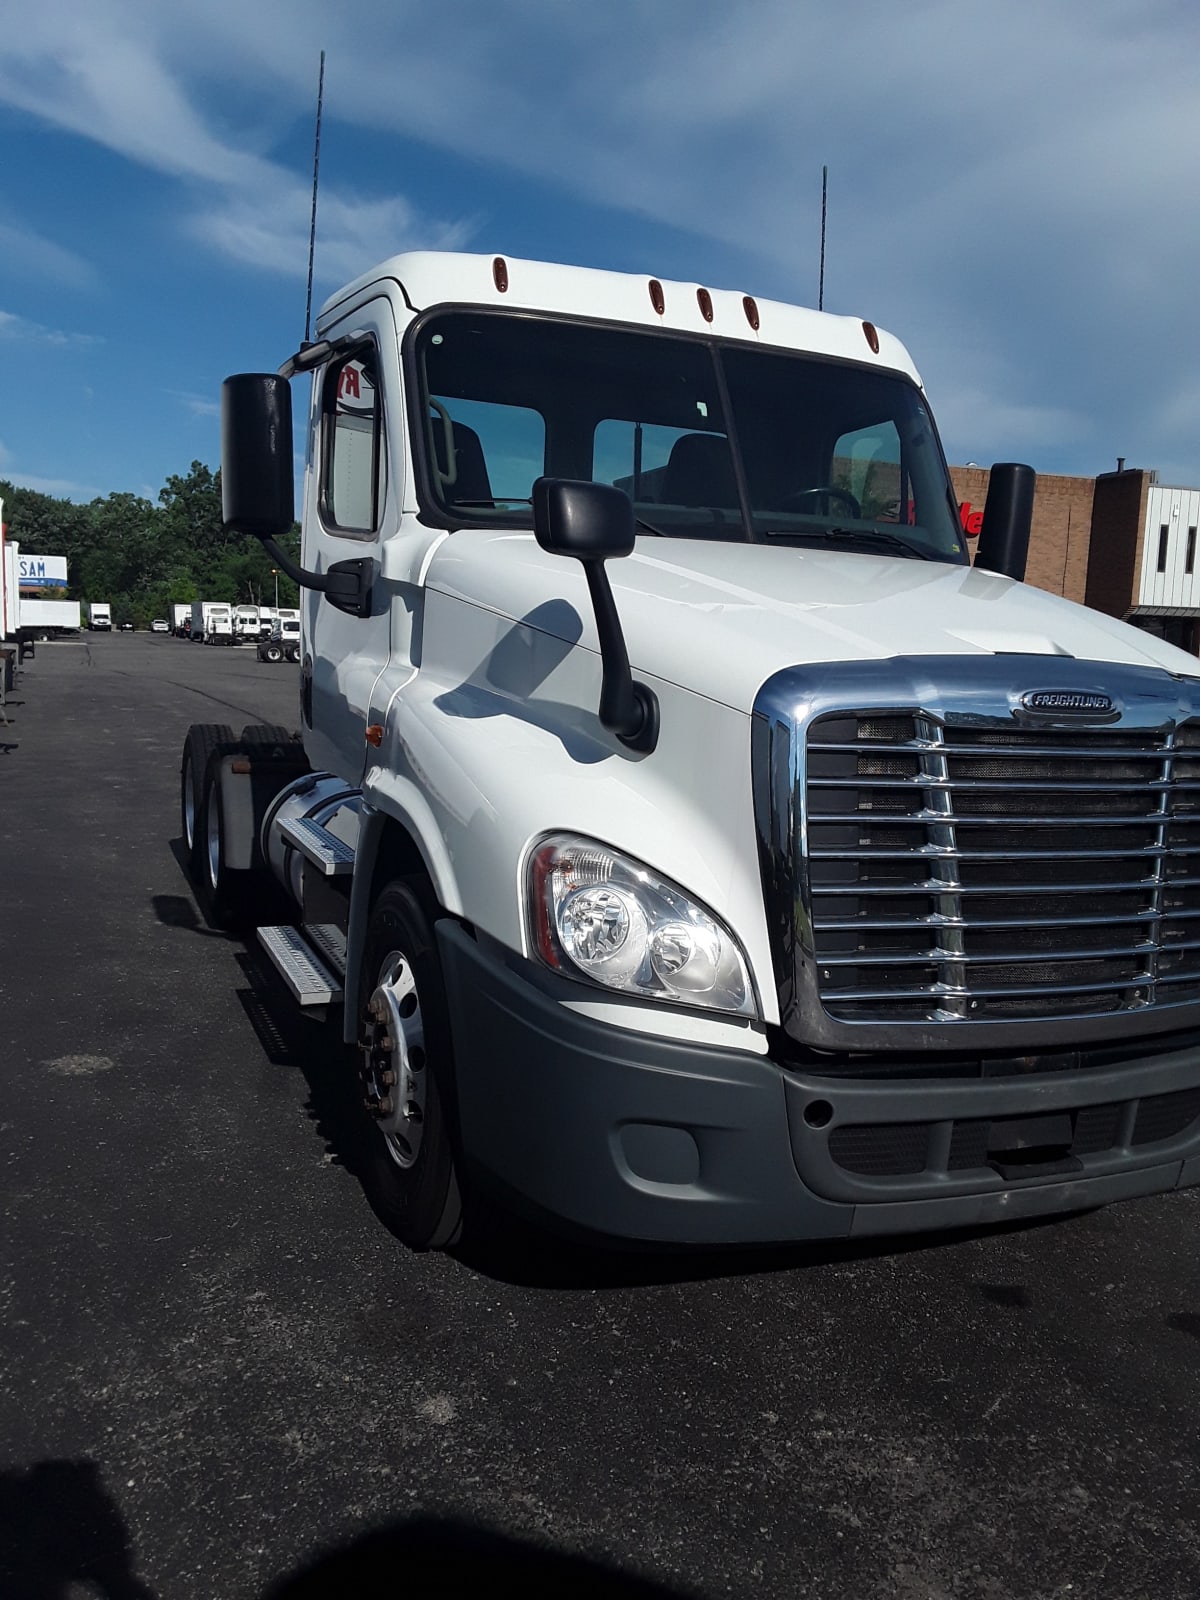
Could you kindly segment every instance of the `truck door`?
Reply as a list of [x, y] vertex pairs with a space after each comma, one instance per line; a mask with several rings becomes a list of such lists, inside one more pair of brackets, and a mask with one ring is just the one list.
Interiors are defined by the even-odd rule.
[[[303, 565], [323, 572], [342, 560], [380, 556], [382, 541], [398, 524], [401, 486], [389, 460], [386, 408], [389, 404], [399, 417], [399, 377], [397, 335], [391, 307], [381, 298], [353, 312], [342, 325], [321, 331], [331, 340], [353, 335], [353, 343], [316, 374], [303, 531]], [[306, 747], [313, 763], [357, 784], [364, 768], [372, 688], [389, 658], [389, 606], [381, 578], [375, 582], [371, 613], [368, 617], [348, 616], [311, 589], [302, 593], [301, 711]]]

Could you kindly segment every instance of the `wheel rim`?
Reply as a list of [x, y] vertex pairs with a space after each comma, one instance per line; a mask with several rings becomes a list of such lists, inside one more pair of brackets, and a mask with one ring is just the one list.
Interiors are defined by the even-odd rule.
[[428, 1078], [422, 1008], [412, 964], [402, 951], [392, 951], [381, 965], [376, 987], [367, 1006], [362, 1072], [366, 1105], [382, 1132], [386, 1148], [397, 1165], [405, 1169], [413, 1167], [421, 1150]]
[[220, 836], [220, 814], [217, 790], [214, 785], [209, 797], [209, 802], [206, 808], [206, 855], [209, 881], [214, 890], [218, 889], [221, 863], [220, 858], [221, 845]]
[[182, 778], [184, 831], [186, 848], [190, 854], [194, 846], [195, 834], [195, 800], [193, 788], [193, 777], [191, 760], [189, 756], [185, 759]]

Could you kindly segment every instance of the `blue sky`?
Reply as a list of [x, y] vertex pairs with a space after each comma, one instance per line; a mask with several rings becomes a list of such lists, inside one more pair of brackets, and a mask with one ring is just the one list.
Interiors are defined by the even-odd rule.
[[472, 249], [638, 271], [812, 304], [817, 290], [821, 164], [831, 168], [826, 308], [868, 317], [900, 335], [920, 366], [952, 462], [1027, 459], [1042, 471], [1103, 472], [1121, 455], [1175, 483], [1200, 484], [1200, 7], [1192, 0], [908, 0], [604, 0], [172, 0], [0, 0], [0, 477], [79, 500], [121, 489], [155, 497], [166, 475], [218, 459], [217, 396], [227, 372], [276, 367], [302, 337], [318, 51], [327, 53], [315, 302], [375, 261], [406, 247]]

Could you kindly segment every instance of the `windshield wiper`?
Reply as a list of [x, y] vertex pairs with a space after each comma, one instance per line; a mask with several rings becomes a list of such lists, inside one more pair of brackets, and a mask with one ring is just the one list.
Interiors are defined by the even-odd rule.
[[936, 561], [938, 557], [917, 545], [885, 530], [832, 527], [825, 529], [810, 530], [798, 529], [765, 529], [765, 537], [794, 538], [800, 540], [819, 540], [826, 541], [839, 540], [881, 544], [913, 556], [919, 559]]
[[512, 505], [529, 505], [533, 502], [527, 497], [493, 497], [489, 498], [465, 499], [454, 499], [446, 502], [452, 507], [497, 509]]

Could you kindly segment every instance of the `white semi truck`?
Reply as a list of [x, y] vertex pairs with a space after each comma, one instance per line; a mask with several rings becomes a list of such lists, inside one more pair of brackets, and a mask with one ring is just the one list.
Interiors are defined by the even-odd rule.
[[[302, 1007], [339, 1008], [372, 1132], [375, 1203], [403, 1240], [427, 1248], [455, 1238], [465, 1197], [500, 1201], [596, 1234], [690, 1245], [873, 1235], [1078, 1210], [1200, 1181], [1200, 662], [1155, 638], [1022, 584], [1032, 502], [1030, 468], [995, 467], [976, 566], [969, 565], [943, 454], [919, 375], [902, 344], [872, 324], [689, 284], [481, 256], [412, 254], [386, 261], [325, 303], [316, 339], [273, 373], [227, 379], [222, 412], [225, 524], [255, 536], [302, 587], [301, 731], [198, 725], [189, 730], [181, 766], [182, 825], [201, 896], [214, 920], [262, 922], [272, 875], [295, 902], [293, 921], [257, 932]], [[278, 548], [294, 517], [290, 376], [312, 374], [300, 568]]]

